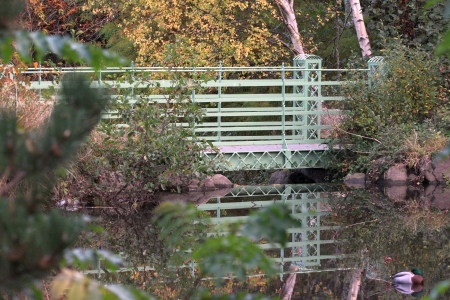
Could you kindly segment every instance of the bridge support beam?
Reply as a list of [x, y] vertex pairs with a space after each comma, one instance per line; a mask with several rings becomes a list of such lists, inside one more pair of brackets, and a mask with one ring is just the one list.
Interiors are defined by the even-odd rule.
[[220, 153], [212, 152], [205, 153], [209, 159], [212, 159], [216, 164], [217, 170], [224, 171], [249, 170], [287, 169], [312, 168], [324, 168], [327, 164], [327, 159], [325, 155], [328, 149], [327, 145], [311, 144], [304, 144], [302, 145], [289, 145], [288, 149], [282, 149], [281, 145], [268, 145], [264, 146], [260, 145], [250, 146], [237, 146], [219, 147]]

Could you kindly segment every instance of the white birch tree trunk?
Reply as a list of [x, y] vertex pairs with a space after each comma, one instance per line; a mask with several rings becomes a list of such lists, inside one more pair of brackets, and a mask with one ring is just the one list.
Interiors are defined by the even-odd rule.
[[366, 30], [362, 11], [359, 0], [349, 0], [351, 5], [352, 11], [353, 22], [355, 27], [358, 39], [359, 44], [362, 52], [362, 57], [368, 57], [372, 56], [371, 48], [369, 38]]
[[293, 45], [292, 51], [293, 51], [295, 55], [304, 54], [304, 50], [302, 44], [301, 35], [299, 34], [298, 27], [295, 15], [294, 8], [294, 0], [274, 0], [278, 8], [280, 15], [284, 22], [289, 33], [292, 45]]
[[[281, 290], [280, 294], [280, 298], [283, 300], [291, 300], [296, 281], [297, 273], [291, 273], [286, 278]], [[298, 270], [296, 266], [291, 263], [289, 270], [290, 272], [294, 272]]]
[[361, 283], [362, 269], [357, 269], [352, 271], [352, 275], [350, 284], [350, 288], [349, 292], [347, 296], [347, 300], [356, 300], [360, 289]]

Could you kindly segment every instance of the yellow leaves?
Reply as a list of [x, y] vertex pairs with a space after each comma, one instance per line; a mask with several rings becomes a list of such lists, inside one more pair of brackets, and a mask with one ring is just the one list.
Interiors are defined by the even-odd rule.
[[[129, 15], [123, 18], [124, 35], [134, 43], [138, 53], [137, 62], [141, 64], [163, 65], [164, 52], [168, 46], [178, 40], [183, 40], [183, 52], [195, 54], [199, 64], [208, 65], [216, 65], [220, 60], [227, 65], [237, 64], [242, 65], [259, 64], [263, 65], [270, 61], [278, 61], [280, 57], [280, 48], [286, 55], [290, 55], [280, 43], [279, 51], [274, 51], [273, 36], [265, 22], [269, 16], [276, 17], [277, 13], [273, 4], [270, 0], [224, 0], [220, 1], [212, 0], [169, 0], [165, 1], [151, 0], [132, 1], [128, 0], [115, 1], [119, 7], [119, 11], [126, 11]], [[106, 0], [97, 0], [97, 7], [102, 5], [114, 9]], [[273, 44], [268, 44], [270, 39]]]
[[[86, 299], [88, 294], [88, 290], [98, 290], [98, 283], [94, 281], [90, 283], [94, 285], [96, 284], [97, 288], [90, 287], [89, 280], [82, 274], [76, 271], [68, 269], [63, 269], [59, 275], [55, 278], [51, 284], [51, 295], [53, 299], [60, 299], [64, 295], [66, 295], [66, 299], [70, 300], [73, 299]], [[98, 299], [101, 297], [96, 297], [94, 298]]]

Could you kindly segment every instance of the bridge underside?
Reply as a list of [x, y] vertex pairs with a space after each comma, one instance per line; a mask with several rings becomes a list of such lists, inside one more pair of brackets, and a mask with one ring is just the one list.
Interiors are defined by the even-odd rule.
[[258, 145], [236, 146], [218, 146], [219, 152], [210, 151], [206, 153], [209, 159], [215, 160], [217, 171], [255, 170], [280, 169], [318, 168], [325, 168], [329, 159], [326, 157], [328, 146], [323, 144], [292, 144], [284, 147], [281, 145]]

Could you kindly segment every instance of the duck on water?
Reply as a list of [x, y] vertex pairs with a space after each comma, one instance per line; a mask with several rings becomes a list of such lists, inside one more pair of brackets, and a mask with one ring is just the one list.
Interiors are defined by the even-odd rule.
[[424, 282], [422, 270], [415, 268], [410, 271], [405, 271], [399, 272], [391, 276], [393, 283], [394, 288], [401, 293], [406, 294], [410, 294], [414, 295], [419, 293], [422, 291]]

